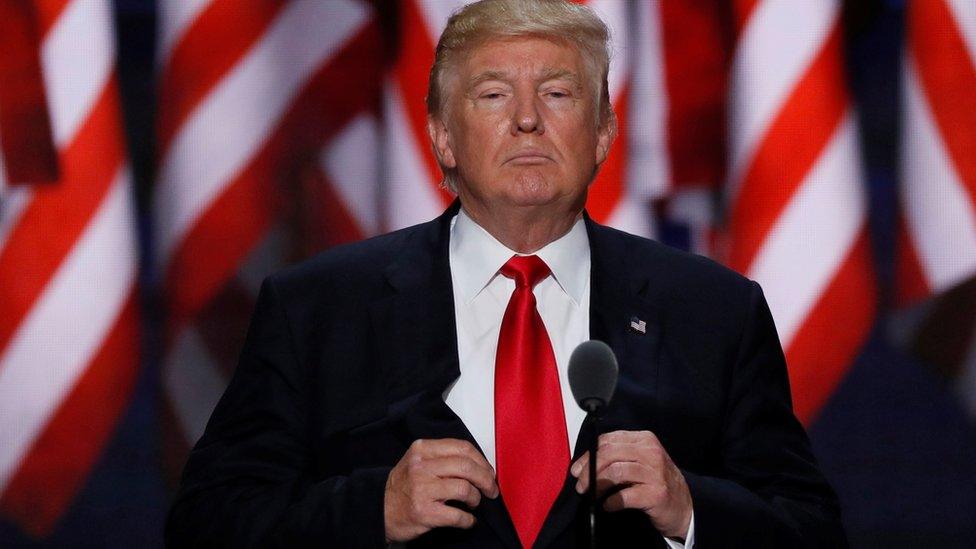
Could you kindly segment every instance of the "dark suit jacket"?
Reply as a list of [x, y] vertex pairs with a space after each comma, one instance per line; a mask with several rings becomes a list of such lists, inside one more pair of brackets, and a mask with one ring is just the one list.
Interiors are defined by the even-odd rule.
[[[186, 466], [180, 490], [167, 520], [166, 541], [171, 547], [210, 546], [384, 546], [383, 496], [388, 473], [415, 439], [452, 437], [475, 442], [463, 424], [442, 400], [442, 392], [459, 374], [451, 276], [448, 257], [449, 223], [457, 204], [436, 220], [366, 241], [337, 248], [265, 280], [236, 372]], [[653, 430], [686, 477], [694, 503], [697, 547], [837, 547], [845, 545], [836, 498], [817, 469], [805, 433], [793, 415], [784, 360], [768, 308], [757, 284], [711, 262], [597, 224], [586, 218], [592, 260], [590, 334], [612, 346], [620, 365], [619, 383], [601, 429]], [[414, 546], [517, 546], [516, 533], [502, 501], [484, 498], [474, 513], [478, 524], [471, 530], [440, 529], [415, 541]], [[587, 506], [568, 479], [538, 538], [536, 546], [584, 546]], [[603, 547], [664, 547], [663, 539], [639, 511], [602, 514], [599, 524]], [[585, 424], [573, 459], [580, 455], [593, 429]], [[648, 323], [644, 335], [628, 328], [634, 316]]]

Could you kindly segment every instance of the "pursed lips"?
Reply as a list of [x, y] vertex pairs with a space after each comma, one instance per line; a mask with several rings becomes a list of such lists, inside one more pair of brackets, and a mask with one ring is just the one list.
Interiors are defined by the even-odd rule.
[[524, 149], [508, 157], [504, 164], [523, 165], [535, 165], [553, 161], [550, 155], [539, 149]]

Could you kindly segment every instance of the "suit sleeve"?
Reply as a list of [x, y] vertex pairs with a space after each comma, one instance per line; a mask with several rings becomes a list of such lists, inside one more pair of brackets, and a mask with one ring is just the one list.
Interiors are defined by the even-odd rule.
[[752, 282], [749, 309], [734, 363], [727, 403], [719, 466], [722, 473], [714, 477], [684, 472], [693, 498], [696, 527], [696, 547], [847, 547], [836, 497], [818, 469], [805, 432], [793, 413], [785, 361], [770, 312], [758, 284]]
[[307, 546], [379, 547], [385, 544], [383, 505], [385, 485], [390, 468], [360, 469], [343, 476], [313, 479], [309, 438], [309, 386], [307, 373], [299, 363], [289, 323], [271, 278], [263, 284], [237, 369], [213, 414], [203, 435], [189, 457], [178, 493], [167, 520], [165, 541], [168, 547], [242, 547]]

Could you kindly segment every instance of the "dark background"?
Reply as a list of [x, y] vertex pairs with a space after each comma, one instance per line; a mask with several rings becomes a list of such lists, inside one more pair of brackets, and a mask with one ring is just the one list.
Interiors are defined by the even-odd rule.
[[[897, 194], [899, 97], [904, 0], [848, 0], [844, 10], [849, 78], [860, 118], [871, 203], [871, 228], [877, 268], [882, 285], [882, 313], [867, 346], [809, 432], [825, 473], [841, 497], [847, 531], [853, 547], [976, 547], [976, 424], [961, 408], [950, 385], [929, 366], [914, 359], [889, 342], [887, 326], [896, 314], [891, 305]], [[162, 530], [169, 494], [163, 479], [159, 435], [158, 327], [160, 322], [156, 280], [152, 280], [149, 206], [153, 176], [155, 0], [115, 0], [120, 75], [130, 153], [137, 182], [142, 236], [142, 292], [146, 307], [143, 367], [133, 400], [115, 435], [78, 498], [45, 547], [161, 547]], [[0, 520], [0, 546], [34, 546], [12, 526]]]

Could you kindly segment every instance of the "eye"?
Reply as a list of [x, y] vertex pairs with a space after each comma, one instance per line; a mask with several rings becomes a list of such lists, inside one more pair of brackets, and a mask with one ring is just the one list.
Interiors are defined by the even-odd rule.
[[555, 99], [561, 99], [570, 97], [570, 94], [568, 92], [561, 90], [550, 90], [545, 92], [545, 96]]

